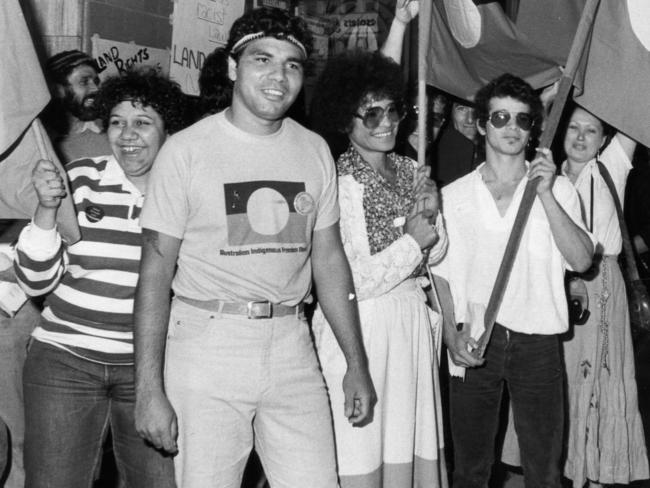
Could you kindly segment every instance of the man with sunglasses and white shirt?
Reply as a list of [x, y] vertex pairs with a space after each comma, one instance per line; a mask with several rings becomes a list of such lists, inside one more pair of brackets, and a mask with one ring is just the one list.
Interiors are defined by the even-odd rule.
[[[311, 36], [304, 21], [277, 8], [253, 9], [233, 23], [228, 42], [227, 74], [233, 83], [232, 104], [224, 111], [208, 117], [168, 140], [157, 157], [140, 221], [143, 228], [142, 266], [135, 308], [136, 380], [136, 427], [142, 436], [159, 448], [175, 453], [176, 482], [180, 488], [238, 487], [251, 449], [254, 445], [271, 486], [336, 488], [337, 481], [332, 424], [327, 393], [304, 315], [304, 302], [309, 300], [313, 277], [321, 305], [344, 352], [347, 368], [342, 387], [346, 401], [332, 408], [344, 410], [349, 423], [370, 420], [375, 395], [361, 338], [354, 286], [339, 234], [339, 210], [334, 163], [324, 140], [284, 115], [299, 94], [304, 76], [304, 64], [311, 49]], [[176, 294], [170, 308], [170, 286]]]
[[[543, 105], [528, 83], [507, 73], [490, 82], [477, 93], [476, 102], [478, 132], [485, 139], [486, 161], [469, 174], [442, 189], [442, 197], [449, 242], [448, 254], [433, 272], [448, 281], [451, 296], [442, 293], [446, 307], [444, 339], [449, 351], [451, 373], [465, 378], [452, 378], [450, 388], [452, 433], [454, 448], [454, 488], [483, 488], [487, 486], [493, 464], [503, 389], [508, 388], [520, 447], [526, 487], [561, 487], [561, 460], [564, 417], [563, 369], [558, 336], [568, 330], [567, 308], [563, 280], [565, 270], [585, 271], [591, 265], [594, 243], [582, 224], [579, 197], [567, 178], [554, 176], [556, 168], [549, 149], [541, 149], [531, 163], [525, 160], [526, 147], [540, 134]], [[527, 181], [538, 177], [537, 192], [484, 359], [478, 359], [471, 352], [477, 345], [487, 304]]]

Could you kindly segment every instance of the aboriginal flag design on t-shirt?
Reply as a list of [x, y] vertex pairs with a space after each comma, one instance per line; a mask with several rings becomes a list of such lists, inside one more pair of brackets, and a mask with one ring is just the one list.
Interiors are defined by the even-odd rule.
[[229, 246], [236, 246], [267, 243], [290, 244], [304, 244], [306, 240], [307, 216], [297, 212], [294, 204], [297, 196], [305, 194], [305, 182], [269, 181], [250, 181], [246, 182], [224, 184], [224, 188]]

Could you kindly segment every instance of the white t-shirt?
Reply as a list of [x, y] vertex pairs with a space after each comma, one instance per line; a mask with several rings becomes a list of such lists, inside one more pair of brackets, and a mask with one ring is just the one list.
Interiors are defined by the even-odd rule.
[[313, 232], [334, 225], [339, 220], [339, 211], [335, 168], [329, 149], [322, 138], [290, 119], [285, 119], [278, 132], [265, 136], [252, 135], [237, 128], [221, 113], [206, 118], [171, 137], [161, 149], [153, 166], [140, 222], [143, 227], [182, 239], [173, 289], [177, 295], [200, 300], [220, 299], [238, 301], [263, 300], [290, 305], [298, 304], [309, 295], [311, 284], [311, 245]]
[[[576, 179], [575, 186], [579, 193], [583, 206], [583, 214], [585, 223], [595, 236], [603, 253], [607, 255], [618, 255], [622, 248], [622, 240], [619, 221], [612, 195], [600, 173], [595, 158], [586, 164]], [[601, 154], [600, 160], [607, 169], [610, 174], [618, 195], [621, 205], [623, 205], [625, 188], [627, 177], [632, 167], [631, 162], [616, 136]], [[591, 183], [593, 177], [593, 224], [591, 216]], [[566, 174], [567, 161], [562, 164], [562, 174]]]
[[[432, 270], [449, 281], [455, 309], [456, 322], [469, 322], [472, 307], [477, 304], [485, 307], [488, 303], [511, 229], [525, 189], [527, 178], [523, 178], [516, 189], [511, 203], [504, 216], [500, 215], [495, 202], [480, 173], [483, 163], [475, 171], [442, 188], [443, 212], [448, 233], [449, 245], [446, 257]], [[511, 330], [524, 333], [549, 334], [562, 333], [568, 329], [568, 315], [564, 284], [564, 273], [568, 265], [556, 245], [542, 203], [536, 197], [531, 210], [496, 321]], [[569, 180], [562, 176], [555, 179], [553, 195], [572, 220], [584, 229], [581, 217], [579, 196]]]

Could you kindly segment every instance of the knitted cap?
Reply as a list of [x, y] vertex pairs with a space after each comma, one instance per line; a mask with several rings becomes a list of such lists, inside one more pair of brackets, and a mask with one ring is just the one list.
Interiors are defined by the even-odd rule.
[[49, 58], [46, 63], [46, 70], [48, 75], [55, 81], [59, 83], [65, 83], [67, 78], [74, 68], [84, 64], [91, 66], [96, 70], [97, 68], [96, 64], [92, 57], [78, 50], [71, 50], [67, 51], [64, 51]]

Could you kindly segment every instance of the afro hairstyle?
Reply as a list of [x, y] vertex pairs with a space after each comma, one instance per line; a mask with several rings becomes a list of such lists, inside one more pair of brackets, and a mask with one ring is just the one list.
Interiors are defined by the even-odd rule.
[[187, 100], [179, 85], [151, 68], [136, 70], [130, 70], [120, 76], [111, 77], [102, 83], [96, 100], [99, 116], [107, 129], [111, 112], [114, 107], [124, 101], [129, 101], [153, 108], [160, 116], [163, 121], [165, 130], [169, 135], [184, 128], [186, 124], [185, 108]]
[[401, 67], [391, 59], [378, 52], [356, 51], [346, 51], [330, 59], [327, 64], [317, 83], [311, 107], [311, 118], [314, 130], [322, 133], [349, 132], [354, 115], [362, 105], [374, 100], [387, 99], [403, 106], [405, 89]]

